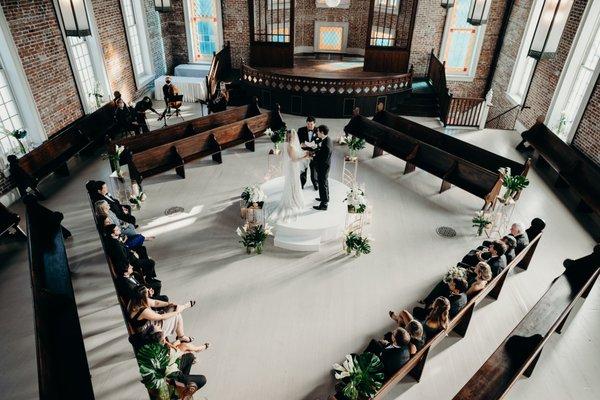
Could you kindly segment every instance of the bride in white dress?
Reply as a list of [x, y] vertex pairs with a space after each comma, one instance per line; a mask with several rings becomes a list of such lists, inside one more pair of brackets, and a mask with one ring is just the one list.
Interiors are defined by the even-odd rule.
[[300, 172], [301, 166], [308, 157], [308, 152], [303, 151], [299, 142], [296, 131], [292, 130], [287, 132], [285, 142], [283, 148], [283, 169], [284, 183], [282, 197], [276, 209], [270, 214], [269, 219], [276, 222], [284, 222], [296, 217], [304, 210], [304, 203], [300, 179]]

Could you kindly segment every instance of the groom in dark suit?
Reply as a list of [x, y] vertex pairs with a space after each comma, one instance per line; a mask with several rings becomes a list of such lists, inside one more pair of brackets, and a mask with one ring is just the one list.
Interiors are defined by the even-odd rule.
[[[316, 121], [314, 117], [308, 116], [306, 120], [306, 126], [298, 129], [297, 133], [299, 141], [303, 149], [309, 151], [314, 150], [306, 145], [307, 144], [316, 142], [317, 137], [316, 128], [315, 130]], [[318, 185], [315, 168], [313, 159], [311, 160], [308, 167], [305, 167], [300, 174], [301, 186], [303, 190], [307, 180], [307, 172], [310, 167], [310, 177], [314, 190], [318, 190]]]
[[317, 206], [312, 207], [317, 210], [327, 210], [328, 207], [329, 197], [328, 176], [331, 162], [332, 150], [333, 149], [331, 140], [328, 136], [329, 131], [328, 127], [324, 125], [320, 125], [317, 129], [317, 135], [320, 140], [314, 154], [313, 162], [317, 175], [319, 193], [319, 197], [315, 199], [321, 203]]

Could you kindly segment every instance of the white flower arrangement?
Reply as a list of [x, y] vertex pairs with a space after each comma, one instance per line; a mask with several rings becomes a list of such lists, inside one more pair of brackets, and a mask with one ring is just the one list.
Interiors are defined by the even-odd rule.
[[354, 361], [352, 355], [346, 355], [346, 359], [341, 365], [337, 363], [333, 363], [333, 370], [337, 371], [334, 375], [336, 379], [341, 380], [345, 378], [350, 376], [355, 370]]
[[147, 195], [142, 191], [140, 191], [139, 185], [135, 182], [133, 183], [132, 184], [132, 192], [129, 200], [135, 207], [138, 211], [140, 209], [143, 202], [147, 199]]
[[456, 266], [452, 266], [447, 272], [443, 280], [444, 282], [448, 283], [453, 280], [451, 279], [457, 278], [467, 279], [467, 274], [466, 269], [461, 267]]
[[343, 200], [348, 202], [348, 211], [355, 213], [364, 213], [368, 204], [366, 199], [364, 190], [361, 189], [355, 185], [350, 190], [347, 195], [346, 199]]
[[242, 228], [238, 227], [235, 232], [241, 239], [239, 242], [245, 247], [248, 254], [254, 249], [257, 254], [261, 254], [264, 243], [268, 236], [273, 236], [273, 228], [269, 224], [261, 225], [251, 225], [247, 222]]
[[253, 185], [245, 187], [241, 195], [241, 199], [245, 201], [247, 206], [258, 205], [262, 205], [267, 198], [267, 197], [263, 190], [257, 185]]

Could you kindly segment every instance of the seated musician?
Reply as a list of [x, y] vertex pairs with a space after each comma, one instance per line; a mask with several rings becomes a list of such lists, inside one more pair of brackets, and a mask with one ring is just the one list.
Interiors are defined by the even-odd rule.
[[117, 107], [117, 103], [119, 99], [122, 99], [122, 94], [118, 91], [114, 91], [113, 96], [113, 104], [115, 108]]
[[40, 200], [44, 200], [45, 198], [37, 188], [38, 180], [27, 173], [19, 164], [19, 160], [17, 156], [13, 154], [7, 156], [7, 160], [9, 163], [9, 172], [17, 186], [20, 195], [25, 196], [29, 189]]
[[175, 88], [173, 84], [170, 76], [166, 76], [165, 81], [165, 83], [162, 88], [166, 107], [167, 113], [170, 113], [170, 103], [172, 100], [175, 94]]
[[136, 119], [137, 124], [140, 128], [143, 133], [148, 133], [149, 129], [146, 120], [146, 111], [150, 110], [156, 114], [160, 117], [161, 115], [152, 107], [152, 103], [151, 99], [146, 95], [143, 99], [137, 102], [134, 108]]
[[133, 131], [136, 135], [140, 133], [140, 127], [135, 120], [135, 116], [133, 111], [130, 107], [126, 106], [123, 100], [120, 98], [116, 101], [117, 107], [114, 113], [114, 122], [118, 129], [122, 132], [126, 132]]
[[214, 113], [224, 111], [226, 110], [229, 99], [229, 93], [223, 85], [214, 98], [209, 101], [208, 106], [209, 113]]

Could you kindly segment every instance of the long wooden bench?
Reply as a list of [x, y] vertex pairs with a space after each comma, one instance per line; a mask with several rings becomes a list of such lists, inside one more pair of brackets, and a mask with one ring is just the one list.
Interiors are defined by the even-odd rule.
[[282, 120], [278, 109], [274, 111], [269, 111], [261, 114], [176, 140], [132, 154], [129, 164], [130, 177], [141, 185], [144, 178], [172, 169], [181, 177], [185, 178], [184, 163], [210, 155], [215, 162], [222, 163], [221, 151], [244, 143], [247, 150], [254, 151], [255, 138], [262, 136], [267, 128], [277, 129], [285, 125]]
[[568, 187], [578, 195], [581, 200], [578, 206], [579, 211], [593, 212], [600, 215], [600, 169], [563, 141], [542, 123], [538, 123], [528, 130], [522, 133], [522, 138], [535, 148], [534, 157], [536, 163], [547, 162], [558, 174], [556, 186]]
[[[373, 120], [381, 124], [445, 151], [495, 173], [501, 168], [510, 167], [512, 175], [518, 175], [527, 176], [530, 166], [531, 160], [529, 159], [523, 164], [514, 161], [454, 137], [396, 115], [382, 109], [374, 115]], [[415, 166], [408, 162], [404, 172], [410, 172], [414, 170]], [[382, 154], [382, 149], [375, 147], [373, 155], [375, 157]]]
[[62, 214], [50, 210], [39, 204], [34, 196], [28, 195], [23, 198], [26, 205], [26, 215], [28, 235], [28, 251], [34, 312], [34, 322], [38, 371], [39, 399], [70, 399], [93, 400], [94, 396], [86, 353], [84, 345], [61, 226]]
[[244, 106], [234, 107], [222, 112], [212, 114], [158, 129], [142, 135], [134, 136], [108, 142], [108, 151], [114, 152], [115, 145], [124, 146], [126, 150], [132, 153], [142, 152], [141, 151], [203, 132], [221, 126], [236, 122], [259, 115], [261, 113], [256, 100], [252, 103]]
[[416, 166], [442, 179], [440, 193], [450, 188], [453, 184], [480, 198], [484, 199], [484, 209], [493, 205], [501, 191], [503, 178], [499, 171], [491, 171], [470, 161], [445, 151], [437, 147], [357, 114], [350, 121], [343, 130], [348, 134], [362, 138], [377, 148], [385, 151], [407, 162], [405, 173], [411, 172]]
[[576, 260], [568, 260], [564, 261], [565, 272], [555, 279], [550, 287], [537, 303], [498, 348], [457, 394], [453, 400], [497, 400], [503, 398], [521, 376], [530, 377], [540, 357], [544, 345], [555, 331], [560, 334], [569, 315], [578, 299], [587, 297], [600, 273], [600, 245], [596, 245], [592, 254]]
[[[18, 166], [33, 180], [39, 181], [54, 172], [64, 176], [69, 174], [67, 163], [71, 158], [89, 147], [103, 143], [107, 134], [108, 136], [113, 128], [114, 107], [111, 101], [94, 112], [79, 119], [51, 137], [40, 145], [18, 159]], [[22, 197], [27, 193], [21, 193]]]
[[27, 236], [23, 230], [19, 226], [20, 219], [19, 215], [10, 211], [4, 204], [0, 203], [0, 238], [6, 234], [14, 236], [20, 239], [26, 239]]
[[[487, 295], [494, 299], [498, 298], [507, 276], [513, 268], [518, 267], [527, 270], [536, 249], [546, 224], [539, 218], [532, 219], [531, 225], [527, 230], [527, 234], [531, 239], [529, 245], [522, 250], [500, 274], [487, 284], [485, 288], [470, 299], [463, 309], [453, 318], [449, 322], [447, 329], [442, 331], [432, 338], [429, 338], [424, 347], [412, 356], [407, 363], [400, 368], [395, 374], [387, 379], [377, 393], [372, 399], [382, 399], [404, 378], [408, 375], [412, 376], [415, 380], [419, 381], [422, 375], [430, 350], [437, 345], [453, 331], [459, 335], [464, 337], [468, 329], [475, 308]], [[338, 399], [334, 396], [330, 396], [330, 400], [344, 400]]]

